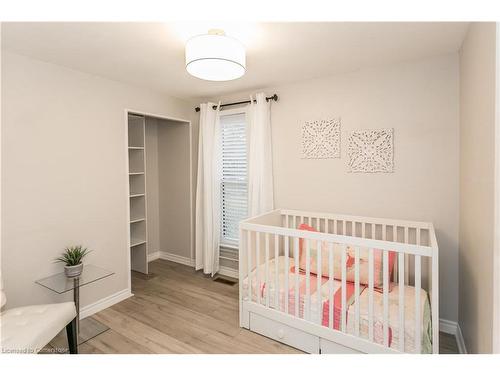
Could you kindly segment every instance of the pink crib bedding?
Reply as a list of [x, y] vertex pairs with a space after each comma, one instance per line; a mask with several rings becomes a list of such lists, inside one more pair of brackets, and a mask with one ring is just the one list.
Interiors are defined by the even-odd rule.
[[[298, 303], [296, 303], [295, 292], [296, 277], [294, 258], [288, 258], [289, 271], [288, 282], [288, 314], [295, 315], [297, 307], [299, 317], [330, 328], [330, 284], [328, 278], [322, 278], [318, 289], [318, 279], [315, 274], [310, 274], [310, 298], [307, 298], [306, 290], [307, 286], [305, 274], [299, 271], [299, 289]], [[260, 284], [257, 289], [257, 269], [253, 270], [251, 276], [252, 302], [256, 302], [259, 295], [261, 304], [265, 305], [269, 302], [269, 307], [285, 312], [287, 291], [285, 287], [286, 270], [285, 265], [285, 257], [281, 256], [278, 260], [278, 272], [276, 276], [276, 264], [274, 259], [270, 260], [268, 266], [269, 272], [266, 284], [266, 266], [262, 264], [258, 267]], [[415, 312], [415, 287], [405, 286], [405, 352], [414, 352]], [[389, 346], [399, 350], [399, 288], [396, 284], [389, 293]], [[421, 321], [422, 353], [432, 353], [430, 307], [426, 292], [422, 288], [420, 297], [421, 305]], [[349, 334], [355, 334], [355, 288], [353, 283], [346, 283], [346, 323], [345, 332]], [[332, 285], [333, 307], [333, 329], [342, 330], [342, 282], [333, 279]], [[383, 294], [379, 292], [374, 292], [374, 341], [383, 345]], [[359, 332], [360, 337], [368, 339], [368, 302], [369, 294], [366, 286], [360, 285], [359, 306], [360, 313]], [[248, 287], [248, 278], [243, 281], [243, 293], [247, 295]]]

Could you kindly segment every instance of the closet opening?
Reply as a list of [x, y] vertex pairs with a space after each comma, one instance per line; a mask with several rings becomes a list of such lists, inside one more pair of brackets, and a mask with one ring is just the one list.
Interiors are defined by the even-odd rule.
[[[148, 275], [148, 262], [159, 258], [173, 260], [182, 263], [193, 263], [194, 254], [193, 245], [193, 205], [192, 131], [190, 121], [126, 110], [127, 160], [128, 185], [127, 189], [127, 237], [130, 265], [130, 270]], [[131, 287], [131, 275], [129, 275], [129, 284]]]

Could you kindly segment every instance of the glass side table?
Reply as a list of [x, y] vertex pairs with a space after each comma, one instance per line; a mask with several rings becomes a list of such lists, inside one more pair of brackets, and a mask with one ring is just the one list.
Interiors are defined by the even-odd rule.
[[77, 314], [77, 320], [78, 344], [81, 344], [102, 333], [109, 329], [109, 328], [91, 317], [87, 317], [80, 322], [79, 318], [80, 314], [79, 298], [80, 292], [80, 287], [87, 285], [113, 275], [115, 273], [93, 265], [84, 265], [82, 273], [79, 277], [71, 278], [66, 277], [64, 272], [60, 273], [35, 281], [35, 283], [40, 285], [58, 294], [62, 294], [72, 290]]

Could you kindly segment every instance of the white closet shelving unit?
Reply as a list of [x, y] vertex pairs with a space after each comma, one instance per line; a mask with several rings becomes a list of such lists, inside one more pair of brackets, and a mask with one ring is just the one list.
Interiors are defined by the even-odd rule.
[[145, 138], [145, 117], [141, 115], [128, 114], [128, 160], [129, 182], [129, 194], [130, 248], [131, 266], [132, 270], [147, 274], [148, 270], [147, 254], [148, 256], [147, 240], [146, 175]]

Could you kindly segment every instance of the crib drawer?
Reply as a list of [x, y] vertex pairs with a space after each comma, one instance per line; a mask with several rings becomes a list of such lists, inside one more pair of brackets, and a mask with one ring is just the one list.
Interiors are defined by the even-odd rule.
[[307, 333], [303, 331], [289, 326], [271, 319], [266, 318], [254, 313], [250, 313], [250, 330], [258, 333], [309, 353], [319, 353], [319, 337]]
[[363, 352], [361, 352], [328, 340], [326, 339], [321, 338], [320, 340], [320, 344], [321, 354], [360, 354]]

